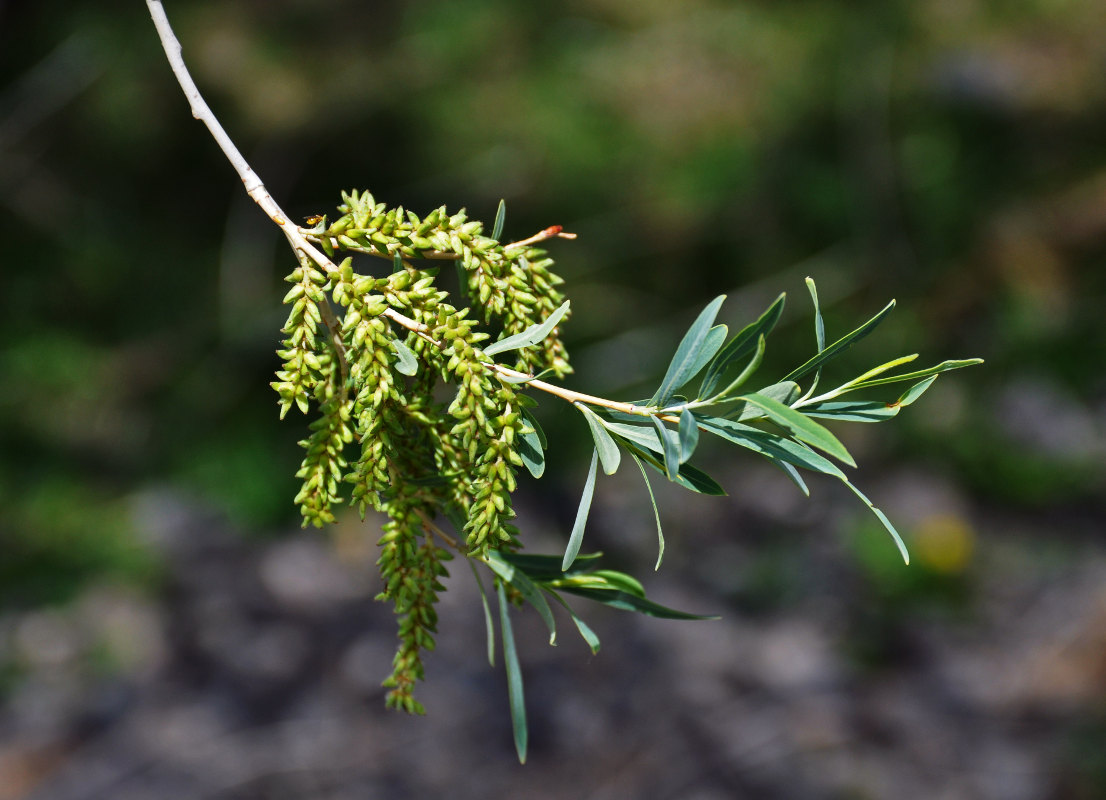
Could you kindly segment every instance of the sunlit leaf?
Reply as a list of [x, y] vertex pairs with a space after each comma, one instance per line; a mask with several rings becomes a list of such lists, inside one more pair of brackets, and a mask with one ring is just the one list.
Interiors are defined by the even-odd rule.
[[524, 572], [502, 558], [498, 552], [493, 550], [488, 553], [485, 562], [495, 574], [518, 590], [526, 601], [532, 605], [545, 623], [550, 633], [549, 641], [551, 645], [555, 644], [556, 636], [556, 629], [555, 620], [549, 607], [539, 588]]
[[604, 473], [610, 475], [615, 473], [620, 463], [620, 450], [604, 426], [604, 422], [590, 409], [581, 403], [573, 404], [582, 412], [588, 424]]
[[505, 221], [505, 200], [501, 199], [498, 207], [496, 216], [494, 221], [492, 234], [491, 238], [498, 241], [502, 233]]
[[514, 740], [519, 761], [524, 764], [526, 760], [528, 743], [528, 732], [522, 675], [515, 644], [514, 636], [509, 614], [509, 606], [502, 583], [498, 583], [497, 590], [504, 656], [508, 685], [508, 693]]
[[825, 363], [845, 350], [853, 344], [866, 336], [880, 324], [886, 316], [896, 306], [893, 299], [876, 315], [861, 326], [840, 339], [825, 349], [786, 376], [784, 380], [796, 380], [819, 368]]
[[483, 349], [485, 355], [493, 355], [503, 352], [535, 345], [543, 341], [552, 331], [568, 311], [570, 306], [570, 301], [566, 301], [543, 322], [539, 324], [532, 325], [520, 333], [512, 335], [494, 343]]
[[816, 286], [814, 280], [809, 276], [805, 278], [805, 283], [811, 296], [814, 308], [815, 330], [816, 338], [817, 352], [821, 353], [825, 348], [825, 333], [824, 320], [821, 311]]
[[866, 388], [898, 382], [915, 380], [949, 371], [983, 363], [983, 359], [977, 358], [957, 360], [948, 360], [932, 367], [914, 372], [865, 381], [855, 388]]
[[883, 511], [873, 505], [869, 498], [846, 478], [841, 478], [845, 483], [865, 504], [879, 520], [891, 535], [903, 558], [905, 563], [909, 564], [910, 560], [909, 553], [903, 540], [889, 519]]
[[664, 463], [667, 476], [670, 480], [675, 480], [678, 475], [681, 461], [680, 454], [680, 444], [678, 435], [667, 429], [662, 421], [656, 416], [649, 417], [656, 428], [659, 440], [663, 447]]
[[395, 367], [397, 371], [404, 375], [411, 376], [415, 375], [418, 367], [418, 363], [414, 352], [408, 348], [406, 344], [398, 339], [391, 341], [397, 357], [397, 361]]
[[819, 454], [802, 445], [787, 438], [729, 419], [713, 417], [699, 417], [699, 422], [702, 429], [741, 446], [771, 458], [813, 471], [841, 478], [846, 476], [835, 464]]
[[601, 557], [602, 553], [579, 554], [570, 568], [566, 571], [562, 570], [563, 555], [546, 555], [522, 553], [510, 553], [497, 551], [501, 559], [509, 563], [525, 574], [535, 582], [541, 583], [586, 571], [594, 566], [594, 562]]
[[720, 350], [708, 368], [699, 392], [699, 398], [711, 397], [720, 383], [728, 367], [756, 347], [759, 337], [767, 337], [778, 321], [783, 311], [786, 295], [782, 293], [757, 320], [744, 328], [728, 343]]
[[899, 406], [875, 401], [828, 401], [809, 405], [802, 408], [802, 412], [808, 416], [842, 421], [863, 422], [873, 423], [885, 421], [894, 417], [899, 413]]
[[936, 380], [937, 376], [934, 375], [916, 384], [909, 389], [898, 399], [894, 405], [898, 407], [905, 407], [910, 405], [922, 396]]
[[642, 463], [640, 458], [632, 454], [632, 456], [640, 471], [644, 480], [654, 513], [657, 528], [658, 542], [658, 556], [654, 570], [658, 570], [662, 562], [665, 548], [665, 542], [658, 508], [648, 476]]
[[542, 451], [548, 449], [548, 442], [545, 434], [537, 419], [528, 408], [522, 407], [521, 412], [531, 428], [533, 428], [539, 439]]
[[495, 640], [494, 623], [490, 607], [484, 587], [474, 562], [472, 559], [466, 559], [473, 573], [479, 592], [485, 616], [487, 644], [487, 652], [489, 665], [494, 667], [495, 663]]
[[762, 335], [758, 337], [756, 349], [753, 357], [740, 374], [728, 385], [710, 399], [720, 400], [727, 397], [746, 382], [756, 371], [760, 366], [762, 362], [766, 346], [766, 338]]
[[520, 433], [516, 443], [517, 451], [527, 469], [534, 478], [541, 478], [544, 473], [545, 465], [545, 457], [541, 439], [536, 430]]
[[599, 653], [600, 649], [600, 641], [597, 635], [574, 611], [562, 597], [554, 591], [549, 592], [559, 604], [567, 611], [580, 634], [589, 647], [593, 655]]
[[796, 438], [822, 450], [851, 466], [855, 466], [855, 462], [842, 443], [827, 429], [803, 414], [770, 398], [755, 394], [741, 396], [745, 401], [762, 409], [771, 421], [787, 430]]
[[681, 463], [690, 460], [699, 440], [699, 433], [695, 418], [691, 411], [685, 407], [681, 414], [678, 431], [679, 435], [679, 459]]
[[592, 500], [597, 471], [598, 457], [598, 451], [593, 451], [588, 473], [573, 527], [562, 563], [562, 570], [567, 571], [578, 555]]
[[646, 615], [661, 618], [691, 620], [706, 620], [719, 619], [719, 615], [697, 615], [669, 608], [643, 597], [621, 591], [587, 588], [576, 588], [566, 587], [562, 590], [622, 610], [632, 611]]
[[710, 334], [716, 315], [726, 295], [721, 295], [713, 300], [698, 316], [681, 341], [672, 359], [662, 382], [650, 403], [664, 406], [675, 392], [694, 376], [698, 370], [691, 371], [698, 364], [700, 369], [714, 355], [713, 351], [704, 361], [702, 352], [709, 346], [721, 347], [725, 336], [711, 338]]

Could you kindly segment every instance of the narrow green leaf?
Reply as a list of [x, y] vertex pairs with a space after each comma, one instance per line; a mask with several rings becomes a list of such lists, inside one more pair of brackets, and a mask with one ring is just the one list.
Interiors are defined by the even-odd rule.
[[895, 305], [896, 301], [892, 300], [876, 315], [861, 326], [840, 339], [820, 352], [801, 366], [785, 376], [784, 381], [797, 380], [807, 374], [819, 368], [825, 363], [867, 335], [878, 326]]
[[755, 353], [753, 357], [740, 374], [725, 388], [713, 396], [711, 400], [721, 400], [727, 397], [746, 382], [756, 371], [760, 366], [762, 362], [766, 346], [766, 339], [762, 334], [758, 339]]
[[685, 407], [680, 416], [679, 429], [679, 459], [681, 463], [686, 462], [691, 458], [699, 440], [699, 432], [695, 418], [691, 411]]
[[827, 401], [803, 407], [802, 412], [808, 416], [842, 421], [863, 422], [872, 423], [885, 421], [894, 417], [899, 413], [899, 406], [875, 401]]
[[977, 358], [957, 360], [948, 360], [929, 368], [910, 373], [901, 374], [873, 380], [868, 380], [854, 388], [866, 388], [898, 382], [914, 380], [949, 371], [983, 363], [983, 359]]
[[492, 236], [491, 238], [497, 241], [499, 240], [502, 233], [505, 221], [505, 200], [501, 199], [498, 207], [497, 212], [493, 226]]
[[934, 375], [916, 384], [909, 389], [893, 404], [897, 407], [905, 407], [910, 405], [922, 396], [937, 379], [937, 375]]
[[521, 412], [527, 422], [534, 430], [539, 438], [539, 442], [542, 450], [548, 449], [548, 443], [547, 438], [535, 415], [527, 408], [522, 407]]
[[538, 583], [542, 583], [587, 571], [593, 567], [595, 562], [601, 557], [602, 553], [579, 554], [570, 569], [565, 572], [562, 568], [563, 555], [548, 555], [517, 553], [509, 553], [497, 551], [501, 559], [509, 563], [525, 574], [532, 580]]
[[627, 592], [588, 588], [573, 588], [567, 587], [562, 590], [622, 610], [632, 611], [646, 615], [661, 618], [689, 620], [708, 620], [719, 619], [719, 615], [697, 615], [672, 609], [647, 599]]
[[910, 563], [909, 553], [901, 537], [885, 513], [875, 506], [866, 495], [847, 479], [843, 477], [842, 479], [847, 486], [860, 498], [879, 520], [891, 535], [903, 558], [906, 564]]
[[551, 590], [548, 590], [555, 599], [569, 614], [580, 634], [589, 647], [593, 655], [599, 653], [600, 649], [600, 642], [599, 638], [591, 628], [582, 620], [559, 594]]
[[401, 254], [397, 251], [394, 255], [393, 260], [393, 274], [398, 273], [404, 270], [405, 268]]
[[598, 457], [597, 449], [592, 456], [587, 477], [574, 524], [562, 563], [562, 571], [567, 571], [578, 555], [592, 500], [597, 471]]
[[527, 469], [534, 478], [541, 478], [544, 473], [545, 465], [545, 456], [540, 437], [536, 430], [520, 434], [516, 443], [517, 451]]
[[680, 445], [679, 438], [666, 428], [663, 422], [656, 416], [650, 417], [656, 429], [663, 447], [664, 461], [667, 477], [674, 481], [678, 475], [681, 461], [680, 454]]
[[643, 585], [635, 578], [625, 573], [612, 570], [597, 570], [592, 572], [564, 578], [550, 584], [559, 588], [592, 588], [626, 592], [639, 597], [645, 597], [645, 591]]
[[795, 441], [733, 420], [715, 417], [699, 417], [699, 423], [702, 429], [738, 445], [759, 453], [772, 459], [777, 459], [805, 469], [842, 478], [846, 476], [835, 464], [819, 454]]
[[769, 456], [769, 461], [775, 466], [785, 473], [798, 487], [806, 497], [810, 497], [810, 491], [801, 475], [793, 465], [785, 461]]
[[767, 337], [776, 325], [783, 311], [786, 295], [782, 293], [763, 314], [754, 322], [742, 329], [715, 357], [708, 368], [698, 395], [700, 399], [712, 396], [729, 366], [757, 346], [758, 337]]
[[819, 300], [815, 283], [813, 279], [809, 276], [805, 278], [805, 282], [812, 299], [815, 315], [815, 332], [816, 336], [817, 352], [821, 353], [825, 348], [825, 333], [824, 320], [820, 310]]
[[492, 355], [511, 350], [532, 346], [541, 342], [549, 335], [568, 311], [570, 306], [570, 301], [565, 301], [561, 306], [549, 315], [544, 322], [530, 326], [520, 333], [505, 338], [490, 345], [483, 350], [485, 355]]
[[[716, 496], [725, 496], [726, 492], [712, 477], [689, 463], [680, 466], [675, 483], [691, 491], [702, 494]], [[661, 459], [662, 455], [659, 448], [643, 448], [631, 442], [627, 441], [625, 445], [630, 452], [659, 473], [667, 477], [667, 470]]]
[[659, 511], [652, 488], [643, 464], [640, 458], [635, 455], [631, 454], [641, 473], [644, 480], [654, 513], [658, 537], [658, 558], [654, 569], [658, 571], [664, 556], [665, 544]]
[[526, 760], [528, 741], [528, 732], [522, 675], [515, 644], [513, 630], [509, 615], [508, 603], [502, 583], [498, 583], [497, 589], [504, 657], [508, 684], [508, 693], [514, 740], [520, 763], [524, 764]]
[[498, 577], [515, 587], [534, 608], [545, 623], [550, 633], [549, 645], [555, 645], [556, 639], [556, 629], [555, 620], [547, 603], [538, 586], [523, 572], [507, 561], [496, 551], [490, 551], [484, 561]]
[[408, 348], [406, 344], [398, 339], [394, 339], [392, 342], [397, 358], [395, 369], [403, 375], [412, 376], [416, 374], [418, 367], [418, 363], [414, 352]]
[[620, 463], [620, 451], [617, 445], [605, 428], [603, 420], [588, 407], [580, 403], [574, 403], [584, 416], [589, 426], [599, 458], [605, 474], [610, 475], [615, 473]]
[[689, 376], [685, 382], [676, 388], [684, 385], [702, 371], [705, 366], [714, 359], [725, 342], [728, 331], [728, 327], [723, 323], [710, 328], [694, 360], [689, 363], [685, 372]]
[[[681, 341], [672, 359], [660, 386], [650, 402], [661, 406], [665, 405], [674, 393], [696, 374], [690, 370], [698, 364], [700, 369], [707, 360], [702, 360], [703, 350], [717, 341], [717, 347], [721, 346], [724, 336], [719, 341], [717, 336], [712, 340], [708, 341], [712, 325], [725, 296], [721, 295], [713, 300], [698, 316]], [[714, 356], [713, 351], [707, 359]]]
[[490, 607], [485, 590], [475, 565], [472, 559], [466, 559], [471, 569], [479, 591], [485, 616], [488, 660], [491, 667], [495, 667], [495, 640], [494, 623]]
[[761, 408], [770, 420], [790, 432], [794, 437], [822, 450], [849, 465], [855, 467], [855, 462], [844, 446], [828, 429], [801, 413], [772, 399], [754, 393], [742, 396], [743, 400]]
[[[756, 390], [756, 394], [773, 399], [784, 405], [790, 405], [798, 399], [800, 393], [798, 384], [792, 381], [785, 381]], [[728, 418], [742, 420], [761, 418], [765, 415], [762, 410], [751, 404], [739, 401], [723, 415]], [[731, 402], [740, 398], [734, 398]]]

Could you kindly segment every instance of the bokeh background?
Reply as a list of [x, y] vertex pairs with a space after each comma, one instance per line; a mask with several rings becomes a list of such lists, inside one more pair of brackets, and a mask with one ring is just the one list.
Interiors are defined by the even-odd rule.
[[[605, 648], [594, 658], [568, 628], [551, 650], [536, 620], [518, 614], [532, 730], [530, 764], [515, 763], [502, 672], [487, 667], [479, 602], [466, 568], [456, 563], [422, 697], [430, 714], [418, 720], [384, 712], [379, 682], [390, 669], [394, 621], [374, 597], [375, 522], [346, 517], [330, 532], [301, 532], [292, 499], [304, 420], [279, 422], [269, 383], [290, 254], [187, 108], [166, 64], [143, 2], [0, 0], [0, 712], [0, 798], [477, 798], [1104, 798], [1106, 793], [1106, 6], [1098, 0], [753, 1], [585, 0], [548, 4], [498, 0], [166, 2], [193, 72], [216, 112], [283, 206], [298, 218], [333, 210], [340, 188], [368, 188], [385, 201], [424, 211], [443, 203], [489, 221], [504, 197], [510, 239], [560, 223], [580, 238], [553, 245], [572, 303], [573, 388], [629, 399], [657, 380], [684, 328], [711, 296], [729, 294], [722, 321], [741, 326], [784, 290], [791, 298], [764, 370], [768, 382], [811, 354], [813, 338], [803, 276], [817, 279], [832, 340], [896, 297], [895, 315], [844, 359], [839, 375], [918, 350], [926, 361], [982, 355], [987, 365], [948, 376], [892, 424], [837, 429], [862, 466], [855, 479], [900, 526], [916, 557], [907, 569], [874, 519], [833, 481], [815, 481], [808, 501], [777, 471], [746, 454], [706, 447], [704, 465], [731, 491], [727, 499], [684, 495], [657, 485], [669, 553], [654, 575], [655, 533], [640, 478], [628, 471], [600, 482], [585, 545], [644, 578], [651, 596], [692, 611], [723, 613], [720, 623], [676, 623], [587, 610]], [[558, 552], [571, 525], [590, 444], [572, 411], [544, 402], [539, 414], [554, 443], [546, 479], [520, 489], [521, 524], [534, 551]]]

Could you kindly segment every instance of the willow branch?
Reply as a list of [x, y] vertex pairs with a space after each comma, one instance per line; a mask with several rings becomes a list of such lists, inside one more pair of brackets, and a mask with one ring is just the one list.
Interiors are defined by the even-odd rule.
[[[184, 63], [181, 45], [171, 27], [160, 0], [147, 0], [148, 7], [171, 68], [187, 99], [194, 118], [203, 122], [227, 159], [240, 177], [247, 193], [283, 232], [298, 258], [308, 260], [327, 273], [337, 271], [337, 266], [305, 236], [305, 232], [292, 223], [233, 142], [204, 99]], [[534, 379], [527, 381], [527, 385], [573, 403], [578, 402], [638, 416], [647, 416], [655, 410], [585, 394]], [[329, 330], [341, 363], [343, 376], [348, 372], [346, 353], [340, 334], [340, 327], [329, 304], [320, 304], [323, 320]], [[442, 344], [433, 338], [427, 326], [388, 308], [382, 313], [396, 323], [420, 336], [440, 349]], [[552, 226], [531, 237], [508, 245], [504, 249], [523, 247], [550, 238], [574, 238], [575, 234], [565, 233], [560, 226]], [[527, 374], [488, 362], [487, 367], [503, 377], [517, 379], [528, 378]]]

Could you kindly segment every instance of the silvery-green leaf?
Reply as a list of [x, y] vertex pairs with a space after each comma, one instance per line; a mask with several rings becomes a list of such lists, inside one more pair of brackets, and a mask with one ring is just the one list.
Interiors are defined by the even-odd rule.
[[757, 320], [744, 328], [718, 352], [708, 368], [698, 395], [700, 399], [713, 396], [728, 367], [756, 347], [758, 338], [768, 336], [780, 318], [785, 302], [786, 295], [782, 293]]
[[886, 316], [896, 306], [893, 299], [876, 315], [861, 326], [840, 339], [820, 352], [801, 366], [794, 370], [785, 377], [784, 381], [796, 380], [819, 368], [825, 363], [845, 350], [853, 344], [866, 336], [879, 325]]
[[394, 339], [392, 342], [397, 358], [395, 369], [403, 375], [412, 376], [416, 374], [418, 367], [417, 359], [413, 351], [408, 348], [406, 344], [398, 339]]
[[578, 555], [592, 500], [597, 471], [598, 457], [598, 451], [593, 451], [588, 473], [581, 499], [574, 524], [562, 563], [562, 571], [567, 571]]
[[490, 345], [483, 350], [485, 355], [492, 355], [511, 350], [532, 346], [541, 342], [550, 334], [570, 308], [570, 301], [566, 301], [548, 316], [544, 322], [530, 326], [522, 332], [505, 338]]
[[721, 295], [713, 300], [698, 316], [681, 341], [672, 359], [660, 386], [651, 400], [651, 404], [662, 406], [666, 405], [671, 396], [690, 379], [715, 354], [711, 353], [706, 360], [702, 360], [703, 352], [708, 346], [715, 346], [715, 352], [721, 346], [724, 336], [711, 338], [710, 334], [716, 315], [726, 295]]
[[605, 428], [604, 423], [591, 409], [581, 403], [574, 404], [581, 412], [587, 421], [604, 473], [610, 475], [616, 472], [620, 462], [620, 453], [619, 448]]
[[526, 760], [528, 741], [528, 733], [522, 676], [516, 648], [512, 626], [509, 615], [509, 606], [502, 583], [498, 583], [497, 589], [504, 657], [508, 682], [508, 693], [515, 746], [520, 762], [524, 764]]

